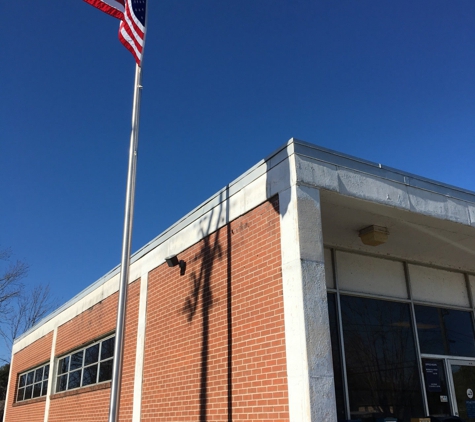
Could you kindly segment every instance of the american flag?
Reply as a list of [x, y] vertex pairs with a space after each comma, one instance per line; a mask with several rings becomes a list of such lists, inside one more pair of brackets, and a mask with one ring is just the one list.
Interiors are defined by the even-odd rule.
[[119, 34], [119, 38], [123, 45], [131, 52], [135, 59], [137, 64], [141, 66], [145, 37], [146, 0], [83, 0], [113, 17], [120, 19]]

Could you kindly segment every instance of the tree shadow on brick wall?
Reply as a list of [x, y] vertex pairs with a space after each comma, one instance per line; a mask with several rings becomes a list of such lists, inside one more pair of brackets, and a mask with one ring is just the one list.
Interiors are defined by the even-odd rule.
[[[216, 266], [216, 262], [223, 257], [223, 249], [219, 240], [219, 235], [222, 229], [209, 234], [212, 230], [213, 221], [219, 221], [224, 213], [227, 224], [224, 228], [227, 232], [227, 249], [226, 253], [227, 263], [226, 291], [227, 301], [227, 399], [227, 408], [228, 422], [232, 421], [232, 323], [231, 300], [231, 229], [229, 221], [229, 215], [228, 198], [229, 193], [228, 188], [223, 192], [220, 202], [221, 206], [209, 216], [207, 228], [202, 229], [202, 246], [196, 257], [200, 262], [199, 270], [190, 273], [191, 287], [190, 295], [186, 298], [183, 311], [190, 323], [195, 318], [201, 301], [200, 311], [202, 320], [200, 386], [199, 401], [200, 405], [199, 414], [199, 422], [207, 422], [209, 359], [210, 312], [213, 305], [213, 295], [211, 279]], [[214, 219], [214, 212], [218, 213], [217, 219]]]

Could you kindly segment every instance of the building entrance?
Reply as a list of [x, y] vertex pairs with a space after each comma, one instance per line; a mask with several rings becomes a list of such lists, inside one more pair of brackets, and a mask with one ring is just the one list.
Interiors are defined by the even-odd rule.
[[458, 416], [465, 422], [475, 422], [475, 361], [470, 360], [443, 358], [422, 358], [422, 364], [424, 373], [427, 402], [430, 416], [444, 417], [452, 415]]

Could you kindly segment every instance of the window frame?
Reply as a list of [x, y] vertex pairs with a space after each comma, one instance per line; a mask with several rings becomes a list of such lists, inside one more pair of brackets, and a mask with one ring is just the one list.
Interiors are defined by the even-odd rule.
[[[27, 402], [31, 400], [36, 399], [43, 397], [47, 395], [48, 388], [48, 384], [50, 381], [50, 361], [42, 364], [25, 371], [18, 374], [18, 378], [15, 398], [15, 402], [18, 403]], [[40, 394], [35, 396], [35, 386], [40, 385]], [[30, 396], [31, 397], [25, 398], [26, 392], [30, 386], [31, 387]], [[37, 374], [40, 369], [41, 371], [41, 379], [37, 381]], [[22, 398], [19, 399], [20, 390], [23, 390]], [[28, 380], [30, 374], [33, 374], [30, 383]], [[22, 382], [22, 376], [24, 381]], [[45, 375], [46, 370], [47, 374]]]
[[[86, 346], [73, 350], [68, 353], [57, 358], [56, 363], [56, 370], [54, 376], [54, 393], [61, 393], [87, 387], [105, 383], [111, 381], [112, 375], [111, 376], [101, 380], [101, 370], [104, 364], [110, 367], [111, 375], [112, 373], [112, 366], [115, 355], [114, 345], [115, 339], [115, 333], [88, 344]], [[112, 348], [109, 356], [102, 358], [103, 344], [110, 339], [112, 342]], [[89, 369], [94, 373], [95, 380], [87, 379], [87, 384], [84, 383], [85, 379], [84, 372]], [[90, 351], [93, 355], [97, 353], [97, 359], [87, 362], [86, 361], [88, 355], [87, 351]], [[97, 352], [91, 351], [96, 345], [98, 348]]]

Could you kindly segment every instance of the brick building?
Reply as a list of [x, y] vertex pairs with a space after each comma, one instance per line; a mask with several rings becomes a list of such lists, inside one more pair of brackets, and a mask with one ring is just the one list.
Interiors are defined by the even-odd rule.
[[[325, 421], [348, 420], [374, 421], [389, 417], [402, 422], [428, 415], [460, 415], [466, 422], [475, 421], [475, 338], [473, 329], [475, 280], [475, 193], [446, 185], [291, 139], [287, 144], [254, 167], [134, 254], [131, 265], [126, 324], [123, 373], [119, 416], [121, 421]], [[15, 341], [4, 421], [12, 422], [107, 421], [119, 271], [115, 268]], [[164, 262], [172, 254], [187, 264], [183, 271]]]

